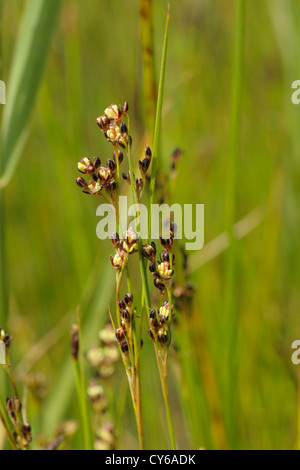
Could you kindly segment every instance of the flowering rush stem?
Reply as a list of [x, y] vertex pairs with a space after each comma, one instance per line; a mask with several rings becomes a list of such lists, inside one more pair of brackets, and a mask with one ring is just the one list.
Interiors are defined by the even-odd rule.
[[149, 214], [148, 233], [150, 233], [151, 223], [151, 209], [154, 199], [156, 176], [157, 162], [157, 158], [158, 152], [161, 121], [162, 110], [163, 96], [166, 64], [167, 50], [168, 35], [170, 15], [170, 5], [168, 5], [168, 10], [165, 31], [163, 49], [159, 83], [157, 105], [155, 124], [154, 136], [153, 145], [153, 153], [152, 168], [150, 184], [150, 196], [149, 207], [150, 209]]
[[[129, 134], [129, 118], [127, 127], [123, 119], [128, 115], [128, 105], [126, 101], [122, 107], [113, 104], [106, 109], [103, 115], [97, 119], [97, 123], [107, 140], [112, 145], [114, 150], [113, 159], [108, 159], [106, 167], [101, 166], [101, 161], [98, 156], [93, 163], [87, 156], [78, 163], [78, 169], [81, 173], [91, 176], [92, 180], [89, 185], [83, 177], [77, 178], [76, 182], [83, 192], [110, 200], [115, 208], [119, 206], [119, 166], [123, 159], [123, 155], [118, 146], [127, 151], [129, 166], [129, 174], [122, 173], [122, 177], [125, 182], [131, 185], [132, 198], [138, 207], [137, 214], [138, 220], [136, 230], [130, 226], [120, 237], [118, 233], [111, 234], [111, 241], [115, 251], [114, 256], [110, 256], [111, 264], [116, 270], [116, 328], [111, 315], [111, 320], [128, 380], [137, 426], [140, 448], [144, 450], [144, 431], [143, 427], [140, 370], [140, 353], [142, 346], [141, 334], [142, 322], [137, 314], [134, 306], [128, 267], [131, 258], [134, 253], [138, 253], [143, 290], [142, 295], [142, 309], [145, 305], [151, 314], [150, 294], [146, 269], [146, 259], [151, 259], [149, 269], [155, 277], [154, 284], [160, 296], [165, 294], [166, 288], [173, 274], [174, 257], [172, 249], [175, 229], [170, 226], [170, 238], [161, 241], [163, 249], [161, 253], [156, 268], [156, 248], [154, 242], [143, 246], [140, 234], [140, 223], [139, 219], [141, 198], [152, 156], [152, 150], [146, 146], [144, 159], [138, 162], [139, 170], [142, 178], [136, 178], [134, 174], [131, 153], [132, 138]], [[169, 292], [169, 298], [159, 310], [149, 329], [150, 338], [154, 341], [168, 421], [170, 432], [171, 447], [175, 449], [175, 441], [167, 388], [167, 365], [168, 351], [171, 337], [170, 326], [172, 314], [171, 297]], [[124, 298], [120, 298], [120, 294], [124, 271], [126, 271], [129, 291]], [[119, 210], [116, 209], [117, 219]]]

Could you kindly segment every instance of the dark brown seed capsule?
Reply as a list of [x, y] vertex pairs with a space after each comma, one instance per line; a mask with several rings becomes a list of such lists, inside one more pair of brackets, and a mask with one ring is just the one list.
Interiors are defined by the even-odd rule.
[[112, 233], [110, 237], [111, 240], [114, 247], [116, 248], [118, 243], [119, 243], [119, 237], [118, 233]]
[[151, 273], [155, 273], [156, 271], [156, 267], [155, 263], [151, 262], [149, 265], [149, 270]]
[[160, 238], [160, 242], [163, 247], [167, 246], [167, 240], [166, 240], [161, 237]]
[[120, 130], [122, 134], [126, 134], [128, 133], [128, 129], [125, 123], [123, 121], [120, 126]]
[[142, 161], [143, 172], [144, 171], [146, 173], [148, 169], [150, 164], [150, 160], [146, 158]]
[[128, 348], [129, 350], [127, 342], [122, 342], [121, 347], [122, 352], [125, 354], [129, 353], [128, 352]]
[[101, 161], [99, 157], [98, 156], [95, 160], [94, 164], [94, 168], [97, 169], [100, 167], [101, 163]]
[[148, 331], [149, 336], [152, 341], [156, 341], [155, 340], [154, 334], [151, 328], [149, 328]]
[[131, 306], [133, 302], [133, 297], [132, 293], [127, 293], [124, 298], [125, 303], [129, 306]]
[[159, 290], [161, 294], [164, 294], [165, 292], [165, 286], [163, 282], [162, 282], [158, 279], [154, 279], [154, 283], [155, 287]]
[[151, 157], [152, 155], [152, 154], [151, 150], [149, 146], [148, 145], [145, 149], [145, 154], [147, 157]]
[[123, 340], [125, 336], [125, 332], [123, 328], [118, 328], [115, 333], [117, 341], [119, 342], [117, 343], [121, 343]]
[[122, 317], [126, 323], [127, 322], [128, 322], [130, 318], [130, 314], [129, 313], [125, 308], [122, 312]]
[[109, 169], [113, 172], [114, 172], [116, 168], [116, 164], [113, 160], [109, 159], [107, 162], [107, 165]]
[[[118, 155], [119, 163], [121, 164], [123, 160], [123, 154], [119, 149], [118, 151]], [[116, 161], [116, 155], [114, 151], [113, 155], [113, 159], [115, 163]]]
[[77, 185], [82, 188], [86, 188], [88, 186], [85, 180], [83, 179], [85, 178], [80, 177], [79, 176], [76, 180]]
[[151, 320], [152, 319], [155, 319], [156, 317], [156, 312], [153, 308], [152, 310], [151, 308], [149, 316]]
[[123, 180], [130, 184], [131, 180], [130, 179], [130, 174], [127, 175], [127, 174], [123, 172], [122, 174], [122, 178], [125, 179]]
[[74, 361], [77, 361], [78, 357], [79, 349], [79, 331], [77, 323], [72, 326], [71, 335], [71, 354]]

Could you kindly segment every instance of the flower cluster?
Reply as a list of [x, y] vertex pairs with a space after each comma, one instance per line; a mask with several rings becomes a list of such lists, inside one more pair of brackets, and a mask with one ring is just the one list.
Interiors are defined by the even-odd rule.
[[[151, 162], [152, 154], [150, 147], [147, 146], [145, 149], [145, 155], [144, 159], [139, 161], [139, 168], [142, 176], [145, 177], [148, 170]], [[136, 197], [138, 202], [142, 201], [141, 200], [141, 196], [143, 191], [144, 185], [144, 180], [141, 178], [136, 178], [134, 174], [133, 177]], [[131, 184], [131, 175], [129, 170], [128, 174], [123, 172], [122, 175], [123, 180], [129, 184]]]
[[[175, 230], [175, 224], [172, 222], [170, 226], [170, 237], [167, 239], [160, 238], [162, 249], [157, 259], [157, 249], [154, 242], [142, 246], [142, 252], [143, 256], [150, 261], [149, 265], [149, 269], [154, 278], [154, 284], [160, 295], [163, 296], [168, 291], [169, 300], [171, 297], [171, 279], [174, 273], [175, 257], [173, 249]], [[150, 338], [156, 343], [162, 346], [169, 346], [171, 340], [170, 327], [172, 318], [174, 314], [172, 313], [173, 305], [169, 305], [170, 301], [165, 301], [162, 307], [159, 308], [157, 312], [153, 309], [150, 310], [149, 319], [150, 327], [148, 331]]]
[[123, 233], [123, 239], [120, 239], [118, 233], [113, 233], [110, 238], [114, 247], [116, 251], [115, 255], [110, 257], [111, 263], [113, 267], [117, 269], [117, 271], [121, 271], [123, 267], [127, 266], [128, 260], [128, 256], [138, 251], [138, 236], [136, 232], [130, 227], [126, 232]]
[[93, 346], [87, 351], [86, 356], [87, 359], [92, 368], [96, 371], [97, 377], [105, 379], [110, 378], [114, 374], [115, 370], [115, 365], [119, 358], [118, 348], [116, 347], [115, 340], [115, 336], [114, 331], [111, 324], [108, 323], [99, 333], [100, 345]]
[[149, 270], [154, 277], [154, 284], [155, 286], [161, 294], [165, 294], [165, 289], [166, 283], [170, 280], [174, 273], [175, 256], [173, 253], [174, 229], [174, 225], [172, 222], [170, 230], [170, 238], [166, 239], [160, 238], [160, 242], [163, 248], [157, 260], [156, 261], [156, 256], [157, 252], [155, 243], [153, 242], [142, 247], [142, 253], [150, 262], [149, 266]]
[[169, 306], [169, 302], [165, 301], [162, 307], [157, 310], [151, 309], [149, 316], [149, 321], [150, 327], [148, 331], [150, 337], [154, 342], [158, 342], [161, 346], [169, 345], [170, 341], [170, 333], [169, 326], [172, 315], [173, 305]]
[[97, 118], [97, 123], [99, 127], [104, 134], [107, 140], [114, 146], [118, 145], [123, 148], [126, 148], [131, 141], [126, 124], [121, 120], [125, 118], [128, 111], [128, 104], [129, 103], [125, 102], [122, 108], [114, 104], [105, 109], [104, 114]]
[[26, 449], [29, 445], [32, 439], [31, 432], [31, 428], [29, 424], [24, 422], [21, 411], [22, 409], [22, 405], [19, 399], [16, 397], [11, 399], [7, 398], [6, 403], [6, 409], [11, 422], [13, 427], [13, 436], [18, 449]]
[[91, 380], [87, 390], [87, 395], [91, 403], [93, 411], [93, 427], [95, 432], [96, 438], [94, 446], [96, 450], [113, 450], [115, 441], [114, 426], [108, 421], [108, 410], [109, 406], [105, 391], [104, 384], [107, 384], [115, 372], [115, 367], [116, 363], [119, 359], [119, 354], [115, 339], [115, 333], [111, 324], [107, 323], [105, 327], [99, 332], [100, 345], [91, 347], [86, 354], [87, 360], [96, 373], [96, 377]]
[[[116, 152], [113, 153], [113, 158], [107, 160], [107, 166], [101, 166], [101, 161], [99, 157], [94, 159], [94, 163], [87, 157], [82, 158], [78, 164], [78, 171], [86, 175], [88, 175], [93, 179], [88, 182], [82, 177], [77, 177], [76, 182], [83, 192], [87, 194], [97, 195], [103, 198], [103, 189], [107, 192], [110, 197], [112, 197], [116, 190], [117, 184], [115, 180], [115, 175], [117, 166], [116, 159]], [[119, 164], [123, 161], [123, 152], [117, 151]]]
[[115, 436], [115, 432], [114, 425], [109, 422], [105, 422], [101, 427], [97, 433], [97, 439], [95, 443], [95, 450], [101, 451], [102, 450], [114, 450], [116, 437]]
[[114, 426], [107, 420], [106, 415], [108, 407], [108, 404], [105, 392], [103, 387], [99, 384], [97, 380], [92, 380], [89, 385], [87, 392], [88, 397], [92, 403], [94, 427], [96, 436], [96, 440], [94, 446], [95, 450], [114, 450], [114, 445], [115, 439]]
[[135, 315], [135, 311], [132, 306], [133, 302], [133, 297], [132, 293], [127, 293], [123, 299], [118, 301], [118, 305], [120, 314], [120, 322], [121, 326], [116, 330], [115, 335], [121, 351], [123, 355], [123, 360], [128, 358], [130, 350], [133, 350], [134, 345], [133, 344], [132, 330], [133, 324], [133, 316]]

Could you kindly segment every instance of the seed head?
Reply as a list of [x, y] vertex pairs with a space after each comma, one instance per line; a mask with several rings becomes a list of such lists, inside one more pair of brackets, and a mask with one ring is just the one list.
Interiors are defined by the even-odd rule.
[[172, 269], [170, 267], [170, 263], [166, 261], [161, 263], [160, 263], [157, 268], [157, 271], [160, 278], [164, 280], [169, 280], [171, 277], [173, 273]]
[[73, 324], [75, 325], [72, 325], [71, 334], [71, 351], [72, 357], [74, 361], [77, 361], [78, 357], [79, 349], [79, 329], [77, 324]]
[[158, 290], [161, 295], [164, 295], [166, 291], [165, 285], [162, 281], [157, 278], [155, 279], [154, 280], [154, 284], [155, 286]]
[[103, 115], [97, 118], [97, 124], [100, 128], [103, 131], [101, 132], [106, 132], [108, 129], [110, 124], [110, 120], [109, 119], [106, 115]]
[[123, 353], [123, 354], [127, 355], [129, 350], [128, 345], [128, 344], [125, 340], [124, 343], [123, 341], [121, 345], [121, 349]]
[[127, 306], [130, 307], [132, 305], [133, 301], [133, 297], [132, 293], [127, 293], [124, 298], [124, 300]]

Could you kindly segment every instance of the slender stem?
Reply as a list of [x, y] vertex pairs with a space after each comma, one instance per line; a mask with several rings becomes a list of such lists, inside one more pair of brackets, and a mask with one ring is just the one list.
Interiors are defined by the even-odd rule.
[[[135, 376], [136, 398], [136, 414], [139, 437], [140, 444], [140, 448], [144, 450], [144, 434], [142, 412], [141, 385], [140, 374], [140, 369], [139, 365], [140, 361], [140, 356], [139, 351], [140, 345], [137, 339], [136, 329], [134, 327], [134, 336], [133, 334], [135, 357]], [[150, 299], [145, 268], [144, 264], [144, 260], [141, 252], [142, 246], [142, 241], [140, 237], [139, 230], [139, 226], [137, 227], [138, 237], [138, 241], [139, 261], [142, 278], [143, 291], [148, 290], [148, 295]], [[137, 202], [134, 184], [134, 177], [132, 161], [131, 154], [131, 146], [132, 145], [128, 144], [127, 149], [131, 182], [131, 186], [132, 196], [133, 202]], [[139, 210], [137, 215], [139, 218]]]
[[149, 216], [148, 225], [148, 234], [150, 233], [151, 225], [151, 209], [154, 199], [157, 165], [157, 160], [159, 140], [161, 121], [162, 108], [165, 73], [167, 48], [168, 33], [170, 14], [170, 8], [168, 4], [168, 11], [166, 23], [164, 41], [162, 57], [160, 76], [158, 93], [157, 106], [155, 125], [154, 138], [152, 158], [152, 168], [150, 186]]
[[138, 351], [137, 355], [136, 368], [136, 387], [137, 409], [137, 414], [138, 432], [139, 436], [140, 448], [142, 450], [144, 450], [144, 431], [143, 427], [142, 408], [141, 390], [140, 371], [140, 355]]
[[86, 450], [91, 450], [92, 446], [89, 434], [89, 426], [87, 410], [86, 401], [85, 388], [83, 384], [80, 368], [78, 361], [74, 361], [75, 374], [78, 399], [82, 423], [83, 427], [84, 445]]
[[82, 364], [81, 357], [81, 347], [82, 343], [81, 338], [81, 332], [80, 321], [78, 318], [78, 326], [79, 348], [79, 353], [77, 359], [73, 359], [75, 373], [77, 393], [81, 419], [83, 427], [84, 444], [86, 450], [92, 450], [93, 448], [91, 432], [90, 423], [88, 413], [86, 394], [86, 390], [85, 381]]
[[152, 8], [152, 0], [139, 0], [139, 14], [140, 30], [142, 51], [143, 91], [145, 111], [145, 120], [147, 132], [151, 137], [154, 129], [155, 109], [156, 90], [155, 81], [154, 61], [153, 40]]
[[112, 144], [114, 151], [116, 160], [117, 172], [117, 193], [119, 196], [120, 188], [120, 166], [118, 154], [118, 145]]
[[123, 270], [121, 270], [120, 274], [118, 271], [116, 274], [116, 314], [118, 327], [119, 329], [121, 325], [120, 318], [119, 305], [118, 303], [120, 295], [120, 290], [123, 274]]
[[299, 451], [300, 449], [300, 363], [298, 366], [298, 438], [297, 447]]
[[[157, 361], [159, 370], [161, 383], [166, 410], [169, 430], [170, 438], [171, 445], [172, 449], [176, 449], [176, 447], [174, 435], [174, 431], [171, 412], [169, 402], [167, 386], [167, 357], [165, 363], [164, 367], [162, 370], [156, 343], [155, 348]], [[143, 293], [146, 306], [149, 309], [151, 305], [150, 298], [149, 288], [145, 264], [145, 260], [142, 254], [142, 243], [140, 235], [138, 239], [139, 249], [139, 255], [140, 269], [142, 281], [143, 289]], [[130, 145], [128, 145], [128, 155], [129, 165], [131, 176], [131, 182], [133, 202], [136, 200], [133, 184], [133, 174], [132, 167], [131, 152]]]
[[176, 450], [176, 444], [174, 430], [171, 410], [169, 402], [168, 388], [167, 383], [167, 372], [168, 352], [167, 348], [164, 352], [164, 358], [161, 357], [160, 351], [156, 343], [155, 345], [155, 350], [161, 383], [162, 389], [165, 405], [167, 417], [169, 432], [171, 448], [172, 450]]
[[11, 435], [10, 430], [10, 425], [6, 414], [5, 409], [2, 403], [1, 396], [0, 399], [0, 419], [6, 432], [7, 437], [13, 449], [16, 450], [17, 448], [15, 443]]
[[130, 292], [131, 294], [132, 290], [131, 281], [130, 277], [129, 268], [130, 267], [126, 266], [126, 274], [127, 284], [128, 292]]
[[6, 353], [6, 363], [4, 366], [6, 372], [8, 376], [14, 391], [15, 397], [19, 398], [16, 383], [14, 376], [13, 371], [10, 360], [8, 350]]
[[[7, 271], [5, 244], [5, 216], [4, 193], [4, 189], [0, 189], [0, 325], [5, 327], [8, 314], [8, 292]], [[1, 54], [2, 44], [2, 26], [1, 20], [0, 22], [0, 77], [3, 71]], [[1, 179], [3, 168], [3, 158], [1, 149], [2, 145], [0, 145], [0, 177]], [[2, 19], [2, 11], [3, 3], [1, 0], [0, 5], [0, 20]], [[0, 114], [2, 114], [2, 107], [0, 110]]]
[[5, 215], [4, 194], [4, 190], [0, 189], [0, 293], [0, 323], [4, 328], [7, 322], [8, 312], [8, 292], [7, 269], [6, 257], [5, 244]]
[[228, 340], [225, 347], [226, 375], [226, 403], [227, 425], [231, 447], [235, 447], [237, 438], [236, 425], [236, 419], [234, 405], [235, 401], [234, 399], [237, 369], [235, 360], [236, 348], [236, 336], [238, 317], [238, 311], [234, 295], [234, 287], [236, 276], [236, 241], [232, 232], [236, 216], [237, 168], [238, 164], [241, 117], [243, 65], [244, 42], [245, 32], [245, 0], [237, 0], [237, 9], [233, 71], [231, 103], [230, 138], [229, 146], [227, 183], [225, 203], [226, 223], [227, 230], [231, 238], [231, 245], [226, 257], [225, 262], [224, 315], [226, 319], [228, 330]]

